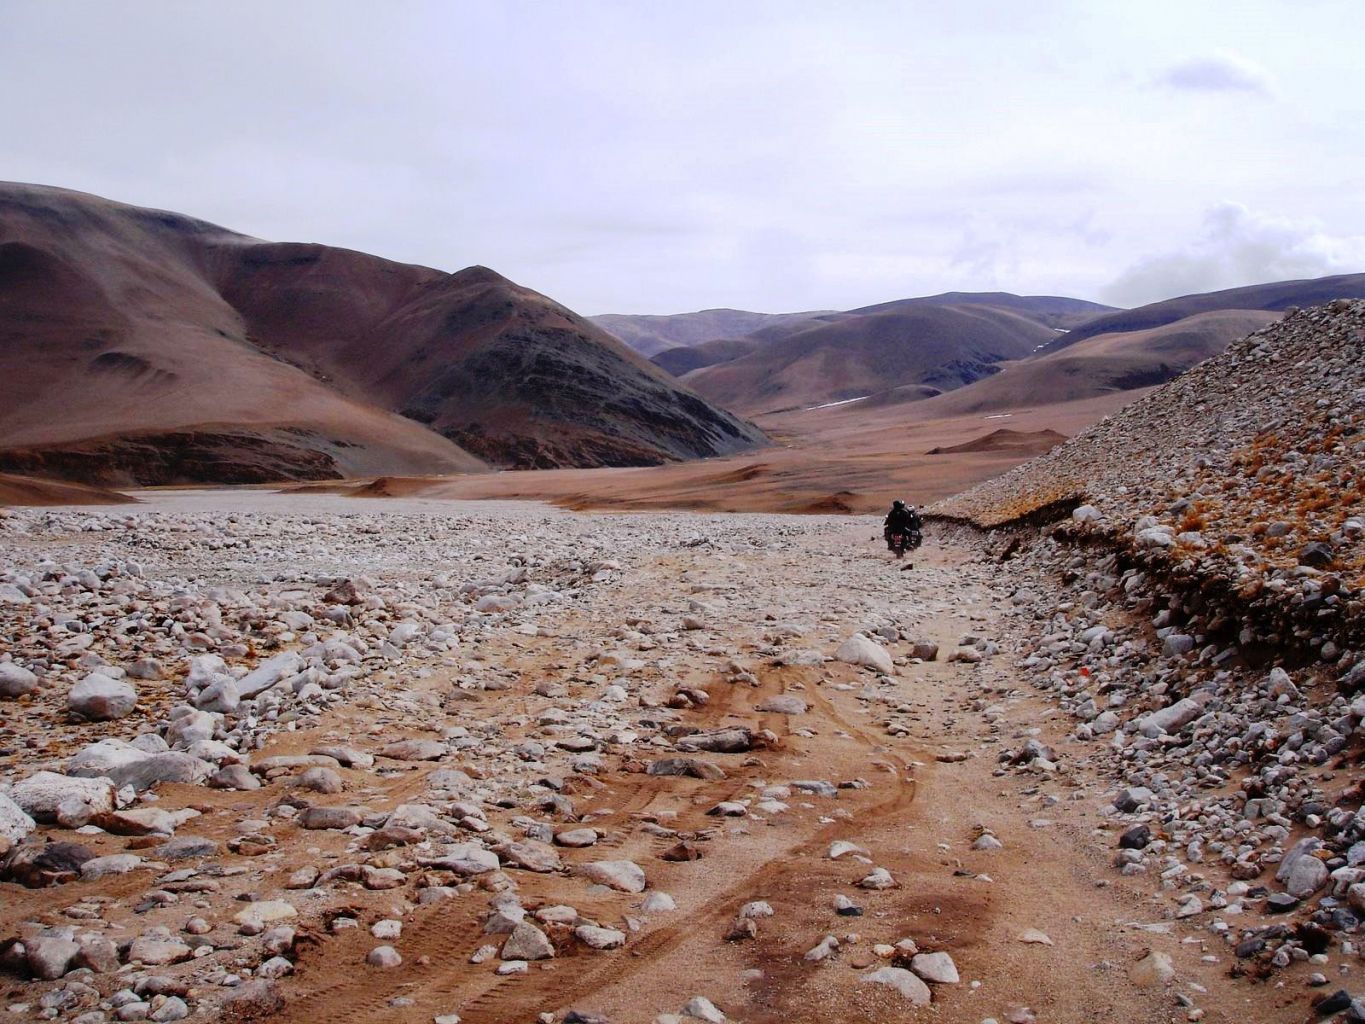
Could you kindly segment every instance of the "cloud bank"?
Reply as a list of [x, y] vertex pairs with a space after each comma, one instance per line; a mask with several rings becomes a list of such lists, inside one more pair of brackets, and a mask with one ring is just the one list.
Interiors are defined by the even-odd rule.
[[1158, 84], [1174, 89], [1203, 92], [1242, 92], [1270, 96], [1274, 90], [1273, 80], [1268, 72], [1258, 64], [1239, 55], [1228, 52], [1218, 52], [1210, 55], [1191, 57], [1168, 66], [1157, 78]]
[[1237, 203], [1224, 202], [1208, 210], [1201, 235], [1185, 247], [1146, 257], [1128, 268], [1102, 292], [1104, 301], [1120, 306], [1135, 306], [1175, 296], [1280, 280], [1310, 278], [1365, 270], [1365, 235], [1332, 235], [1317, 221], [1271, 216], [1251, 210]]

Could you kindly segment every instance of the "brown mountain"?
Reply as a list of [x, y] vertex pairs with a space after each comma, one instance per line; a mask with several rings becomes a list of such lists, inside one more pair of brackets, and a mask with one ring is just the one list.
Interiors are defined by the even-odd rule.
[[740, 358], [762, 347], [762, 342], [751, 336], [737, 339], [717, 339], [692, 346], [680, 346], [668, 349], [653, 356], [651, 361], [675, 377], [681, 377], [694, 370]]
[[481, 267], [448, 274], [322, 245], [265, 243], [182, 215], [142, 209], [58, 188], [0, 184], [0, 469], [123, 483], [257, 480], [478, 470], [488, 463], [517, 466], [642, 464], [737, 451], [763, 441], [757, 429], [708, 404], [574, 313]]
[[896, 300], [850, 310], [849, 315], [892, 312], [923, 305], [944, 306], [976, 305], [1011, 311], [1050, 327], [1067, 329], [1089, 321], [1097, 316], [1117, 311], [1112, 307], [1085, 300], [1061, 296], [1026, 296], [1003, 292], [948, 292], [935, 295]]
[[769, 344], [785, 339], [819, 324], [830, 324], [850, 321], [862, 316], [896, 313], [923, 306], [981, 306], [1008, 311], [1051, 328], [1066, 329], [1114, 308], [1083, 300], [1056, 296], [1023, 296], [1002, 292], [951, 292], [936, 295], [896, 300], [847, 311], [810, 314], [791, 314], [789, 319], [770, 318], [769, 322], [741, 337], [720, 337], [699, 343], [688, 343], [658, 352], [652, 357], [655, 363], [676, 376], [682, 376], [691, 371], [737, 359]]
[[1276, 282], [1183, 296], [1129, 309], [1113, 311], [1090, 319], [1055, 340], [1048, 348], [1055, 350], [1068, 347], [1086, 338], [1101, 334], [1145, 330], [1165, 325], [1200, 313], [1221, 310], [1257, 310], [1282, 312], [1291, 307], [1307, 307], [1340, 298], [1365, 298], [1365, 274], [1348, 274], [1312, 279]]
[[1280, 314], [1257, 310], [1222, 310], [1202, 313], [1152, 329], [1096, 335], [1057, 351], [1046, 351], [1003, 367], [1000, 373], [963, 388], [928, 400], [923, 412], [946, 416], [1024, 408], [1085, 399], [1109, 393], [1150, 387], [1167, 382], [1191, 367], [1222, 352], [1232, 342], [1275, 321]]
[[717, 308], [682, 314], [655, 315], [603, 314], [589, 318], [597, 325], [632, 349], [650, 358], [675, 347], [690, 347], [714, 340], [740, 338], [762, 328], [775, 325], [799, 323], [820, 315], [820, 311], [771, 314], [724, 308]]
[[705, 397], [751, 415], [863, 398], [910, 385], [920, 388], [920, 396], [951, 390], [994, 373], [1000, 362], [1022, 358], [1055, 336], [1055, 330], [1017, 313], [978, 305], [946, 306], [912, 303], [902, 308], [867, 314], [842, 314], [810, 323], [733, 361], [712, 365], [688, 374], [685, 381]]

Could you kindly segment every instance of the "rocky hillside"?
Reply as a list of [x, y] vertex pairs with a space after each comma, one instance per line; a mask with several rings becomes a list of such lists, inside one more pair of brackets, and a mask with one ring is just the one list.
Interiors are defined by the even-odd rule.
[[1054, 509], [1074, 508], [1079, 530], [1106, 534], [1267, 603], [1297, 605], [1324, 626], [1332, 622], [1357, 632], [1363, 611], [1359, 589], [1365, 584], [1365, 434], [1365, 302], [1338, 299], [1328, 306], [1292, 312], [1284, 320], [1251, 335], [1157, 391], [1037, 459], [935, 507], [934, 512], [991, 527]]
[[480, 267], [451, 274], [321, 245], [266, 243], [178, 214], [142, 209], [51, 187], [7, 184], [0, 187], [0, 469], [109, 483], [235, 482], [390, 473], [448, 473], [502, 466], [636, 465], [727, 453], [763, 442], [758, 430], [711, 405], [565, 307]]
[[952, 521], [996, 528], [976, 537], [1010, 593], [1019, 679], [1056, 703], [1068, 734], [1043, 742], [1033, 738], [1001, 757], [1013, 770], [1035, 776], [1098, 774], [1112, 787], [1099, 815], [1111, 837], [1112, 865], [1125, 878], [1160, 875], [1169, 920], [1197, 929], [1229, 976], [1287, 983], [1285, 973], [1298, 963], [1317, 1019], [1361, 1020], [1365, 1001], [1333, 978], [1358, 958], [1358, 937], [1365, 914], [1365, 813], [1358, 781], [1365, 717], [1365, 302], [1342, 299], [1314, 309], [1297, 310], [1042, 457], [931, 509], [940, 543], [961, 530]]

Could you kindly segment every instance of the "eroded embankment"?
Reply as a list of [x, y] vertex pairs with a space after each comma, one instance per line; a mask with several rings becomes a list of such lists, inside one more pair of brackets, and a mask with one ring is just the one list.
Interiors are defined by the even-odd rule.
[[[1325, 966], [1338, 955], [1355, 961], [1365, 905], [1365, 814], [1357, 775], [1365, 732], [1365, 660], [1359, 656], [1360, 602], [1330, 571], [1302, 567], [1296, 587], [1271, 587], [1264, 579], [1234, 580], [1204, 560], [1085, 522], [1094, 510], [1082, 506], [1069, 520], [1041, 529], [1016, 526], [992, 531], [939, 522], [930, 540], [972, 545], [997, 565], [1010, 600], [1019, 679], [1053, 699], [1072, 724], [1066, 746], [1025, 745], [1010, 760], [1047, 775], [1078, 759], [1114, 785], [1113, 803], [1103, 811], [1122, 830], [1112, 862], [1124, 875], [1159, 874], [1174, 918], [1201, 922], [1233, 952], [1231, 973], [1266, 977], [1300, 959]], [[1322, 973], [1310, 985], [1328, 984]]]

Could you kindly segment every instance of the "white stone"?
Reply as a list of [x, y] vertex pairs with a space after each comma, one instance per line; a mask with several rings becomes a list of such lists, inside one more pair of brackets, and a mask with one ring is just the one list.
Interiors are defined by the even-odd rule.
[[872, 668], [884, 675], [893, 675], [895, 670], [892, 658], [888, 651], [861, 633], [855, 633], [836, 650], [835, 655], [837, 660], [850, 664]]
[[59, 808], [69, 800], [84, 804], [89, 816], [113, 810], [115, 803], [115, 786], [110, 780], [103, 778], [74, 778], [42, 770], [12, 787], [11, 795], [14, 801], [37, 822], [51, 823], [57, 821]]
[[946, 952], [919, 953], [912, 958], [911, 969], [915, 974], [926, 981], [942, 984], [957, 984], [960, 980], [959, 973], [950, 955]]
[[620, 891], [636, 893], [643, 892], [647, 886], [644, 870], [630, 860], [590, 862], [578, 866], [576, 871], [592, 881]]
[[862, 976], [860, 982], [866, 984], [878, 984], [894, 989], [913, 1006], [922, 1007], [930, 1005], [932, 1001], [932, 995], [926, 983], [912, 972], [902, 968], [886, 966]]
[[74, 686], [68, 696], [68, 708], [75, 714], [88, 720], [97, 721], [110, 720], [125, 717], [135, 709], [138, 695], [131, 685], [96, 672], [89, 675]]
[[13, 699], [36, 691], [39, 686], [38, 678], [32, 671], [11, 662], [2, 662], [0, 666], [0, 699]]
[[35, 820], [7, 795], [0, 793], [0, 837], [14, 844], [19, 843], [36, 828]]

